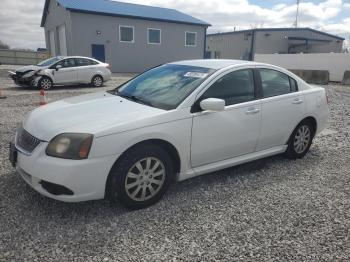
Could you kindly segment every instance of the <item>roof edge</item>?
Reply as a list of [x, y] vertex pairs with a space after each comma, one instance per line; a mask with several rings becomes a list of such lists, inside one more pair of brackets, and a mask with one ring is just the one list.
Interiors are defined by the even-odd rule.
[[115, 17], [131, 18], [138, 19], [146, 20], [151, 21], [158, 21], [171, 23], [182, 24], [186, 24], [199, 26], [203, 26], [208, 27], [212, 25], [203, 21], [203, 23], [198, 23], [192, 22], [194, 23], [189, 22], [174, 20], [163, 19], [159, 18], [155, 18], [139, 16], [127, 15], [117, 14], [109, 13], [94, 11], [84, 10], [72, 8], [66, 8], [66, 10], [77, 13], [93, 14], [98, 15], [108, 16]]
[[246, 32], [259, 31], [299, 31], [306, 30], [314, 32], [319, 34], [324, 35], [344, 41], [345, 39], [345, 38], [335, 35], [331, 34], [321, 31], [307, 27], [303, 28], [263, 28], [249, 29], [245, 30], [233, 31], [218, 33], [207, 34], [207, 36], [213, 36], [224, 35], [237, 34]]
[[46, 22], [47, 12], [50, 0], [45, 0], [44, 8], [43, 10], [41, 22], [40, 27], [44, 27], [44, 26]]
[[[175, 20], [161, 19], [140, 16], [126, 15], [117, 14], [109, 13], [94, 11], [84, 10], [72, 8], [68, 8], [62, 5], [66, 10], [73, 12], [80, 13], [93, 14], [100, 15], [117, 17], [134, 18], [151, 21], [159, 21], [171, 23], [192, 25], [209, 27], [212, 26], [212, 25], [204, 21], [196, 23], [194, 21], [193, 23], [189, 22]], [[47, 15], [47, 11], [49, 6], [50, 0], [45, 0], [45, 4], [44, 7], [40, 26], [43, 27], [45, 26]], [[167, 8], [163, 8], [166, 9], [172, 10], [173, 9]], [[201, 20], [196, 18], [196, 19], [201, 21]], [[136, 5], [138, 4], [134, 4], [132, 5]]]

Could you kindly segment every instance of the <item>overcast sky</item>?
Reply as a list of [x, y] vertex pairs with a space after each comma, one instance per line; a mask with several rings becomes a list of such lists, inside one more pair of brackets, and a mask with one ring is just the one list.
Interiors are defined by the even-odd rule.
[[[124, 0], [127, 2], [151, 5], [176, 9], [194, 16], [212, 24], [209, 32], [219, 32], [229, 31], [234, 29], [238, 30], [256, 27], [290, 27], [294, 24], [296, 9], [296, 0], [267, 0], [263, 1], [253, 0], [148, 0]], [[41, 17], [44, 4], [44, 0], [1, 0], [0, 19], [0, 40], [8, 43], [11, 47], [28, 48], [35, 49], [39, 47], [45, 47], [44, 36], [43, 30], [40, 26]], [[350, 32], [350, 0], [301, 0], [300, 8], [299, 27], [310, 27], [343, 36], [347, 39], [347, 44], [349, 44]]]

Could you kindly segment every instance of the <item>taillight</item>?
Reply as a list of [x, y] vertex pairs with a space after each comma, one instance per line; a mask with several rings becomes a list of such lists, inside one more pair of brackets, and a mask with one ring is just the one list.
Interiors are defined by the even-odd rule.
[[107, 67], [110, 71], [111, 69], [111, 65], [109, 64], [107, 64], [106, 69]]

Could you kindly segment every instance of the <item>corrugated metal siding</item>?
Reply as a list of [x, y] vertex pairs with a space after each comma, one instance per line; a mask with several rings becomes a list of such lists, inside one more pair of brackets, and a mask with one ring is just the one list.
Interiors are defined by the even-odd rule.
[[[305, 29], [278, 31], [275, 29], [270, 30], [266, 29], [257, 29], [255, 32], [255, 38], [253, 52], [255, 54], [264, 54], [283, 53], [294, 52], [301, 53], [299, 52], [318, 53], [327, 53], [332, 52], [336, 53], [341, 52], [342, 46], [342, 39], [327, 34], [319, 33], [317, 31]], [[211, 52], [211, 58], [214, 58], [215, 52], [221, 52], [221, 58], [234, 59], [246, 59], [251, 49], [251, 44], [252, 30], [246, 30], [248, 31], [243, 31], [228, 33], [208, 35], [207, 38], [207, 46], [206, 51]], [[327, 40], [330, 42], [320, 42], [318, 43], [312, 42], [307, 50], [302, 46], [289, 49], [291, 42], [287, 37], [302, 37], [312, 39]], [[304, 43], [301, 40], [300, 43]]]
[[[189, 59], [202, 59], [204, 54], [205, 27], [201, 26], [170, 23], [128, 18], [114, 17], [80, 13], [71, 13], [73, 36], [74, 34], [74, 45], [75, 55], [91, 56], [91, 44], [103, 44], [105, 47], [106, 61], [112, 65], [112, 72], [141, 72], [149, 68], [168, 62]], [[119, 25], [130, 26], [134, 26], [134, 43], [123, 43], [119, 41]], [[152, 28], [161, 29], [161, 45], [151, 45], [147, 43], [147, 28]], [[197, 45], [194, 47], [185, 47], [185, 31], [197, 32]], [[97, 35], [97, 30], [102, 33]]]

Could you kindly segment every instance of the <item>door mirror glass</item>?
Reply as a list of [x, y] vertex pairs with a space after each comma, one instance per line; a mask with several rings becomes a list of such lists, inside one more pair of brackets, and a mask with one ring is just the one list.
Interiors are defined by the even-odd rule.
[[223, 111], [225, 108], [225, 102], [223, 99], [213, 98], [208, 98], [206, 99], [205, 99], [200, 102], [200, 106], [202, 110], [207, 111]]
[[56, 71], [57, 71], [62, 68], [62, 64], [61, 66], [60, 64], [56, 66]]

